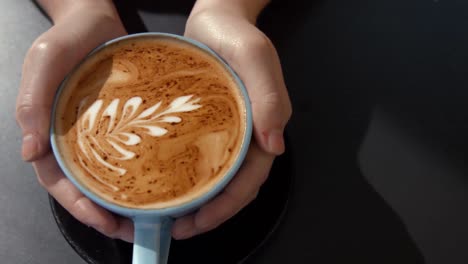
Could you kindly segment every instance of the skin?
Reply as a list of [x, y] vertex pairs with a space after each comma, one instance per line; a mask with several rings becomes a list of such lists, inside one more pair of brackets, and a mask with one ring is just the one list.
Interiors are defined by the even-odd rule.
[[[238, 173], [222, 193], [195, 213], [176, 220], [173, 229], [173, 238], [178, 239], [185, 239], [213, 229], [232, 217], [256, 197], [261, 186], [267, 178], [274, 158], [284, 152], [283, 130], [292, 113], [291, 105], [284, 82], [279, 59], [275, 49], [271, 42], [255, 25], [255, 20], [268, 1], [264, 0], [197, 0], [186, 25], [185, 35], [205, 43], [223, 57], [241, 77], [245, 84], [252, 102], [254, 129], [254, 138], [245, 161]], [[22, 80], [17, 99], [16, 117], [23, 134], [22, 156], [24, 160], [32, 163], [39, 182], [59, 203], [81, 222], [112, 238], [118, 238], [129, 242], [133, 241], [133, 225], [130, 220], [117, 216], [95, 204], [83, 195], [62, 173], [51, 151], [48, 136], [52, 100], [58, 86], [69, 71], [92, 49], [105, 41], [127, 34], [111, 0], [40, 0], [38, 1], [55, 23], [50, 29], [37, 38], [28, 51], [24, 60]]]

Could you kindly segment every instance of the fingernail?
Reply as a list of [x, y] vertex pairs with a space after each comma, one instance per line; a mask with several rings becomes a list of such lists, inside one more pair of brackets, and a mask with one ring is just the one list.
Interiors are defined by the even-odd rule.
[[38, 144], [37, 140], [33, 134], [27, 134], [23, 137], [22, 148], [22, 156], [23, 160], [28, 161], [30, 161], [36, 154], [38, 150]]
[[282, 154], [285, 150], [284, 140], [283, 135], [283, 131], [281, 130], [274, 130], [269, 134], [268, 139], [268, 143], [269, 151], [273, 153], [278, 155]]

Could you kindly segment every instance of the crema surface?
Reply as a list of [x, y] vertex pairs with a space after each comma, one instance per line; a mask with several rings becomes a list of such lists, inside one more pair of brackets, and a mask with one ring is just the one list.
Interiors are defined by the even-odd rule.
[[244, 101], [235, 81], [226, 68], [211, 55], [198, 48], [175, 39], [150, 37], [127, 40], [113, 44], [92, 55], [81, 64], [65, 83], [56, 110], [55, 123], [57, 134], [57, 145], [67, 168], [88, 189], [106, 200], [124, 207], [150, 209], [163, 208], [184, 203], [202, 195], [224, 176], [236, 160], [243, 142], [246, 128]]

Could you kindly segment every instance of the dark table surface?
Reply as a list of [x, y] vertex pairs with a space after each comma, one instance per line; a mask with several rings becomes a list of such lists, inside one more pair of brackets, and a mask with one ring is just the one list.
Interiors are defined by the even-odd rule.
[[[408, 0], [317, 0], [313, 1], [277, 1], [264, 12], [258, 24], [272, 39], [278, 48], [294, 108], [294, 115], [288, 128], [289, 150], [292, 156], [294, 184], [289, 207], [284, 219], [270, 240], [251, 260], [255, 263], [468, 263], [468, 171], [465, 162], [468, 151], [468, 73], [468, 1]], [[21, 161], [19, 152], [21, 135], [14, 120], [14, 104], [20, 80], [22, 59], [33, 40], [51, 25], [31, 1], [0, 0], [0, 130], [1, 159], [0, 165], [0, 263], [30, 264], [35, 263], [84, 263], [63, 239], [51, 215], [46, 192], [37, 184], [32, 168]], [[121, 5], [122, 15], [131, 31], [164, 31], [182, 34], [189, 6], [177, 9], [175, 5], [156, 4], [157, 8], [149, 8], [145, 1], [135, 1], [142, 3], [137, 10]]]

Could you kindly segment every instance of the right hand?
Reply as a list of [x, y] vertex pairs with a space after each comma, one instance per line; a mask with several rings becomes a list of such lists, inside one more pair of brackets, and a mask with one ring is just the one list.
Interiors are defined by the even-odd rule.
[[22, 154], [24, 160], [32, 162], [39, 182], [57, 201], [79, 221], [110, 237], [122, 239], [131, 242], [133, 238], [133, 225], [131, 221], [117, 216], [97, 205], [87, 198], [64, 176], [51, 151], [49, 138], [50, 115], [55, 93], [62, 80], [93, 48], [106, 41], [127, 34], [113, 6], [105, 8], [101, 5], [102, 1], [76, 1], [64, 10], [60, 10], [58, 17], [54, 17], [54, 26], [37, 38], [27, 53], [24, 61], [21, 85], [17, 99], [16, 110], [16, 119], [22, 130], [23, 137]]

